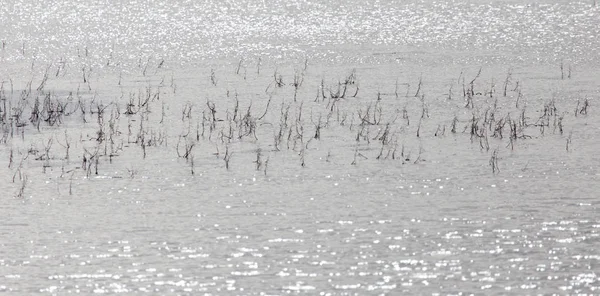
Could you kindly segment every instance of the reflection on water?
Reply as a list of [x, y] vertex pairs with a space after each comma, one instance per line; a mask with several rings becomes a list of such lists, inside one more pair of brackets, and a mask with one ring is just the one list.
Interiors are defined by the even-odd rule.
[[[63, 196], [53, 201], [38, 198], [25, 205], [16, 200], [8, 200], [9, 213], [26, 212], [28, 223], [20, 225], [17, 215], [5, 217], [2, 227], [4, 256], [0, 262], [3, 280], [2, 291], [64, 293], [144, 293], [277, 294], [291, 292], [362, 293], [426, 293], [447, 292], [542, 293], [552, 291], [571, 293], [594, 293], [599, 285], [595, 272], [600, 255], [591, 247], [600, 236], [600, 224], [595, 216], [597, 207], [577, 197], [566, 199], [545, 197], [551, 204], [539, 204], [536, 196], [514, 188], [524, 185], [515, 178], [513, 184], [480, 190], [466, 182], [460, 182], [469, 187], [464, 195], [449, 195], [449, 189], [432, 189], [429, 196], [413, 197], [407, 189], [388, 188], [390, 194], [336, 195], [343, 190], [325, 186], [324, 182], [341, 181], [337, 176], [327, 180], [307, 180], [321, 188], [312, 194], [297, 193], [291, 196], [277, 196], [277, 184], [262, 183], [255, 193], [206, 192], [202, 179], [186, 184], [186, 189], [177, 196], [165, 194], [149, 196], [149, 189], [115, 195], [99, 194], [95, 196]], [[99, 193], [109, 186], [124, 186], [127, 182], [118, 180], [117, 184], [98, 184]], [[411, 186], [427, 184], [416, 180]]]
[[[141, 57], [151, 56], [163, 58], [173, 63], [196, 63], [221, 58], [247, 58], [267, 55], [285, 62], [291, 59], [305, 59], [344, 62], [387, 62], [394, 59], [416, 58], [434, 61], [488, 63], [555, 62], [565, 59], [576, 63], [597, 62], [599, 43], [598, 8], [587, 1], [576, 2], [556, 1], [549, 3], [513, 1], [497, 1], [492, 4], [486, 1], [447, 2], [411, 1], [305, 1], [246, 0], [242, 1], [145, 1], [112, 3], [103, 1], [56, 1], [48, 2], [8, 1], [0, 10], [0, 17], [5, 25], [0, 28], [0, 34], [13, 51], [34, 52], [40, 61], [50, 61], [58, 57], [69, 58], [75, 53], [104, 59], [109, 57], [133, 64]], [[10, 58], [19, 59], [18, 55], [10, 54]], [[418, 54], [424, 51], [428, 53], [424, 56]], [[105, 66], [99, 63], [95, 67]]]

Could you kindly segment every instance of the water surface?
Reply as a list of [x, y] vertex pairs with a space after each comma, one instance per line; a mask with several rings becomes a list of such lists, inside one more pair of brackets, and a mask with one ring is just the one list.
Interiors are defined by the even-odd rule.
[[[0, 63], [2, 140], [0, 146], [0, 197], [0, 292], [17, 295], [78, 293], [83, 294], [275, 295], [290, 294], [350, 295], [357, 294], [595, 294], [600, 286], [597, 275], [600, 253], [594, 248], [600, 236], [597, 193], [600, 189], [597, 150], [600, 123], [597, 110], [599, 29], [598, 8], [588, 1], [249, 1], [99, 1], [3, 2], [0, 6]], [[511, 123], [517, 127], [516, 138], [511, 138]]]

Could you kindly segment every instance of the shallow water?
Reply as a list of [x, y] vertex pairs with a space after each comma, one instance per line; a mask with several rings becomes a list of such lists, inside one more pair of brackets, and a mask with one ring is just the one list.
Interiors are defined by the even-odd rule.
[[[128, 3], [57, 1], [40, 4], [7, 0], [0, 8], [2, 50], [0, 63], [2, 135], [0, 158], [0, 292], [17, 295], [82, 293], [255, 295], [306, 294], [334, 295], [371, 294], [596, 294], [600, 288], [598, 277], [600, 226], [598, 217], [599, 167], [597, 152], [600, 123], [596, 105], [599, 94], [599, 10], [589, 1], [247, 1], [132, 1]], [[49, 116], [58, 106], [65, 106], [55, 121], [33, 120], [32, 113]], [[509, 123], [516, 123], [517, 137], [511, 140]], [[499, 136], [494, 126], [507, 121]], [[34, 112], [36, 99], [43, 108]]]

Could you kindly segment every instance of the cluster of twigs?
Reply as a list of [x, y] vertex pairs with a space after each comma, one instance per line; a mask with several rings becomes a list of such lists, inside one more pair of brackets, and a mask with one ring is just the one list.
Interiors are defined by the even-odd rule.
[[[177, 89], [174, 79], [162, 76], [160, 80], [137, 89], [127, 89], [119, 98], [107, 99], [93, 90], [90, 77], [94, 73], [92, 67], [83, 67], [80, 88], [65, 95], [45, 89], [52, 79], [49, 65], [40, 81], [30, 80], [22, 90], [15, 90], [11, 80], [0, 83], [0, 143], [10, 147], [14, 138], [25, 142], [32, 130], [48, 136], [39, 150], [32, 145], [27, 151], [10, 149], [9, 167], [14, 171], [12, 182], [20, 181], [22, 185], [17, 195], [22, 198], [29, 178], [23, 172], [27, 161], [41, 161], [43, 170], [59, 164], [64, 176], [80, 171], [87, 177], [99, 174], [103, 164], [110, 163], [136, 146], [143, 160], [154, 150], [171, 152], [186, 163], [193, 176], [199, 159], [216, 156], [227, 170], [232, 169], [232, 157], [243, 152], [233, 150], [242, 143], [254, 146], [253, 166], [266, 175], [271, 154], [286, 151], [296, 154], [300, 168], [308, 165], [313, 141], [322, 141], [334, 136], [350, 144], [353, 157], [349, 164], [357, 165], [360, 160], [400, 160], [402, 164], [423, 162], [425, 149], [420, 141], [423, 137], [458, 137], [464, 135], [484, 153], [490, 153], [489, 165], [493, 174], [499, 174], [500, 146], [516, 150], [519, 142], [552, 133], [562, 136], [570, 113], [560, 109], [555, 99], [546, 100], [538, 111], [533, 110], [510, 69], [498, 93], [495, 83], [480, 83], [482, 68], [469, 80], [462, 71], [442, 100], [456, 102], [459, 106], [449, 118], [434, 118], [438, 113], [430, 112], [431, 99], [427, 96], [423, 76], [419, 77], [415, 94], [409, 92], [409, 83], [405, 94], [400, 94], [397, 79], [392, 93], [361, 94], [357, 71], [353, 70], [329, 85], [323, 77], [317, 85], [316, 98], [306, 94], [314, 93], [306, 87], [308, 60], [301, 71], [295, 70], [289, 80], [275, 68], [261, 98], [255, 100], [241, 97], [237, 91], [226, 91], [221, 98], [191, 99], [178, 108], [164, 98], [174, 99]], [[587, 116], [591, 105], [589, 97], [576, 101], [573, 117]], [[64, 124], [85, 126], [76, 139], [72, 128], [59, 137], [53, 132], [63, 128]], [[248, 72], [244, 60], [239, 60], [234, 73], [247, 79]], [[207, 83], [217, 90], [218, 84], [217, 72], [212, 68]], [[405, 143], [411, 139], [420, 143], [414, 158]], [[143, 77], [151, 72], [149, 59], [139, 64]], [[70, 165], [74, 146], [81, 150], [75, 157], [81, 165]], [[198, 147], [215, 147], [209, 155], [198, 155]], [[66, 69], [61, 62], [54, 78], [64, 75]], [[259, 60], [256, 66], [256, 76], [265, 75]], [[566, 140], [566, 151], [570, 150], [572, 138], [570, 133]], [[164, 66], [164, 60], [156, 65], [155, 75]], [[462, 95], [452, 94], [454, 88], [462, 89]], [[13, 159], [16, 155], [22, 156], [17, 165]], [[330, 161], [332, 154], [330, 149], [325, 160]], [[182, 128], [173, 134], [173, 126]], [[54, 143], [58, 143], [62, 150], [58, 152]], [[118, 85], [123, 83], [120, 74]]]

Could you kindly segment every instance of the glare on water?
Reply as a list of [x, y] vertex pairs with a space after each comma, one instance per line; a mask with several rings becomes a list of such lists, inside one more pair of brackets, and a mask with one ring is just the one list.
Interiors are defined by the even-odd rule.
[[219, 295], [342, 294], [596, 294], [600, 286], [597, 274], [600, 256], [594, 245], [600, 235], [598, 214], [598, 121], [599, 10], [589, 1], [290, 1], [268, 0], [220, 1], [5, 1], [0, 7], [0, 121], [2, 128], [0, 142], [0, 291], [21, 294], [206, 294]]

